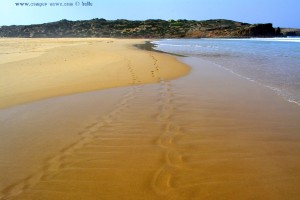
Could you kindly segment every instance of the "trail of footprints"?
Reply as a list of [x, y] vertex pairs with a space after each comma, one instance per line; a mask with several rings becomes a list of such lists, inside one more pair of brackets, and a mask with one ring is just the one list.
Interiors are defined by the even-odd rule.
[[157, 63], [158, 61], [153, 54], [154, 53], [150, 53], [150, 57], [152, 58], [154, 62], [153, 64], [153, 68], [151, 70], [151, 74], [153, 78], [157, 77], [158, 79], [159, 80], [160, 80], [159, 71], [159, 67]]
[[140, 84], [141, 82], [141, 81], [137, 75], [136, 74], [133, 66], [131, 62], [128, 58], [124, 58], [127, 64], [127, 68], [130, 74], [131, 78], [131, 84], [135, 85], [136, 84]]
[[[70, 159], [79, 152], [87, 148], [93, 148], [93, 142], [98, 140], [106, 142], [104, 138], [115, 137], [105, 130], [109, 131], [109, 127], [115, 125], [119, 115], [122, 114], [128, 113], [129, 109], [132, 104], [132, 100], [136, 99], [138, 94], [141, 92], [141, 86], [135, 85], [141, 82], [135, 72], [130, 60], [127, 59], [127, 68], [131, 75], [133, 85], [130, 91], [124, 95], [122, 99], [111, 112], [104, 116], [95, 120], [94, 122], [84, 128], [80, 133], [80, 139], [73, 144], [61, 150], [58, 155], [48, 159], [43, 166], [40, 171], [0, 191], [0, 199], [5, 200], [10, 199], [33, 188], [36, 185], [41, 182], [51, 181], [56, 174], [65, 169], [70, 169], [75, 165], [81, 163], [74, 163], [74, 159]], [[183, 156], [178, 152], [179, 148], [176, 142], [176, 137], [182, 134], [181, 128], [171, 119], [174, 112], [174, 102], [175, 100], [170, 83], [159, 76], [159, 68], [158, 61], [152, 53], [149, 54], [153, 59], [153, 65], [151, 68], [152, 77], [157, 77], [160, 81], [159, 85], [160, 89], [158, 93], [158, 103], [160, 108], [155, 120], [161, 124], [161, 129], [160, 134], [155, 143], [164, 151], [164, 163], [153, 175], [151, 183], [152, 188], [157, 195], [167, 195], [168, 193], [176, 188], [173, 184], [173, 171], [182, 169], [184, 166]], [[98, 160], [92, 156], [86, 161]], [[101, 133], [110, 135], [106, 137]]]
[[[158, 97], [158, 102], [160, 107], [160, 111], [157, 116], [157, 120], [162, 124], [162, 129], [161, 134], [157, 140], [157, 144], [164, 150], [165, 156], [165, 161], [163, 165], [156, 172], [153, 177], [152, 186], [155, 192], [160, 195], [167, 195], [171, 190], [176, 189], [172, 184], [173, 175], [172, 174], [172, 170], [176, 169], [180, 169], [184, 167], [183, 157], [178, 151], [178, 146], [176, 143], [176, 137], [183, 133], [182, 132], [179, 126], [172, 120], [172, 116], [175, 110], [174, 105], [175, 98], [172, 89], [171, 84], [167, 81], [165, 81], [162, 77], [158, 76], [160, 81], [160, 89]], [[159, 75], [159, 68], [158, 61], [151, 52], [150, 56], [154, 59], [154, 67]]]
[[164, 149], [165, 155], [165, 161], [161, 168], [156, 171], [153, 178], [152, 186], [156, 193], [162, 195], [166, 195], [172, 190], [177, 188], [173, 184], [172, 186], [173, 180], [173, 176], [172, 171], [182, 169], [184, 166], [183, 156], [179, 152], [179, 148], [176, 142], [176, 137], [183, 133], [182, 132], [177, 124], [172, 121], [172, 116], [174, 112], [174, 108], [173, 103], [174, 99], [174, 95], [172, 91], [170, 83], [161, 79], [160, 83], [161, 89], [159, 93], [159, 97], [160, 107], [161, 112], [158, 114], [157, 119], [159, 121], [163, 124], [163, 128], [162, 133], [157, 140], [157, 144]]
[[93, 141], [101, 136], [99, 134], [99, 130], [110, 125], [114, 121], [118, 114], [125, 111], [128, 107], [130, 101], [135, 98], [136, 94], [140, 89], [140, 86], [133, 86], [130, 91], [123, 96], [122, 101], [117, 104], [114, 110], [105, 116], [95, 120], [95, 122], [89, 125], [83, 130], [79, 133], [81, 137], [78, 141], [61, 150], [58, 155], [48, 159], [45, 163], [40, 171], [35, 174], [31, 175], [8, 187], [4, 189], [0, 192], [0, 199], [5, 200], [10, 199], [30, 189], [38, 183], [42, 181], [46, 181], [51, 179], [56, 173], [65, 168], [75, 163], [67, 162], [68, 158], [75, 154], [79, 150], [88, 145]]

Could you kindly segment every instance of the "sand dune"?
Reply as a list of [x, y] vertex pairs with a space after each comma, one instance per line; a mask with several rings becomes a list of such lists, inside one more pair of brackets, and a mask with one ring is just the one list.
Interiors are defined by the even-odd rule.
[[[0, 110], [1, 133], [0, 148], [0, 199], [45, 200], [62, 199], [197, 199], [296, 199], [299, 195], [298, 187], [300, 182], [299, 133], [300, 110], [298, 106], [287, 102], [280, 97], [254, 83], [237, 77], [213, 64], [198, 59], [181, 58], [193, 68], [190, 74], [175, 80], [169, 80], [168, 76], [155, 72], [157, 83], [146, 85], [136, 82], [132, 86], [87, 93], [63, 96], [12, 107]], [[153, 69], [173, 66], [174, 59], [167, 56], [141, 51], [146, 58], [151, 57]], [[139, 75], [137, 80], [147, 79], [151, 75], [145, 76]], [[141, 62], [130, 58], [129, 63]], [[136, 71], [142, 70], [133, 64]]]

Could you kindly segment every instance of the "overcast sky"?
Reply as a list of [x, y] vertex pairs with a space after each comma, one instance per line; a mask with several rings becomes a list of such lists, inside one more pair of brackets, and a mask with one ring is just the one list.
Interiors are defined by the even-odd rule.
[[[219, 19], [229, 19], [242, 22], [253, 23], [265, 23], [270, 22], [276, 27], [289, 27], [300, 28], [300, 0], [209, 0], [91, 0], [89, 1], [69, 0], [0, 0], [0, 25], [24, 25], [51, 22], [63, 19], [74, 20], [82, 20], [95, 18], [140, 20], [149, 19], [191, 19], [196, 20]], [[47, 6], [17, 6], [16, 3], [47, 3]], [[50, 3], [72, 3], [74, 6], [50, 6]], [[83, 6], [82, 2], [90, 2], [89, 6]]]

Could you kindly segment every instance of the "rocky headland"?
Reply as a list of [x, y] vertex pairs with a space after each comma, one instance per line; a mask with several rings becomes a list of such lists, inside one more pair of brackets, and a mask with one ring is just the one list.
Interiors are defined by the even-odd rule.
[[132, 21], [123, 19], [113, 20], [100, 19], [96, 18], [91, 20], [73, 21], [66, 20], [66, 19], [55, 22], [41, 24], [27, 25], [20, 25], [4, 26], [0, 27], [0, 37], [42, 38], [53, 38], [76, 37], [92, 37], [99, 38], [103, 37], [120, 38], [205, 38], [214, 37], [235, 38], [258, 37], [271, 37], [292, 35], [290, 36], [300, 35], [300, 31], [296, 29], [291, 30], [287, 29], [274, 28], [271, 23], [263, 24], [251, 24], [222, 19], [198, 21], [192, 20], [169, 20], [151, 19], [143, 21]]

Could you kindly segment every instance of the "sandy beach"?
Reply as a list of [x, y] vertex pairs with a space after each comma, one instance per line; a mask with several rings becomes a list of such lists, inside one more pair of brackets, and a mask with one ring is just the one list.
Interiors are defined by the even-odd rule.
[[300, 194], [300, 106], [287, 101], [270, 90], [233, 74], [209, 62], [197, 58], [177, 57], [165, 54], [137, 49], [132, 45], [144, 43], [144, 40], [98, 39], [0, 39], [0, 200], [30, 200], [129, 199], [169, 200], [200, 199], [262, 199], [297, 199]]
[[[131, 45], [141, 43], [142, 40], [93, 39], [1, 39], [2, 52], [6, 52], [1, 55], [1, 68], [0, 81], [1, 79], [0, 97], [1, 101], [0, 108], [7, 107], [13, 105], [64, 95], [90, 91], [115, 87], [159, 82], [160, 78], [167, 79], [175, 78], [187, 73], [189, 70], [185, 65], [178, 62], [172, 57], [165, 57], [160, 60], [161, 54], [145, 52], [140, 51]], [[156, 63], [159, 59], [161, 63], [159, 68]], [[170, 63], [171, 67], [166, 67], [166, 63]]]

